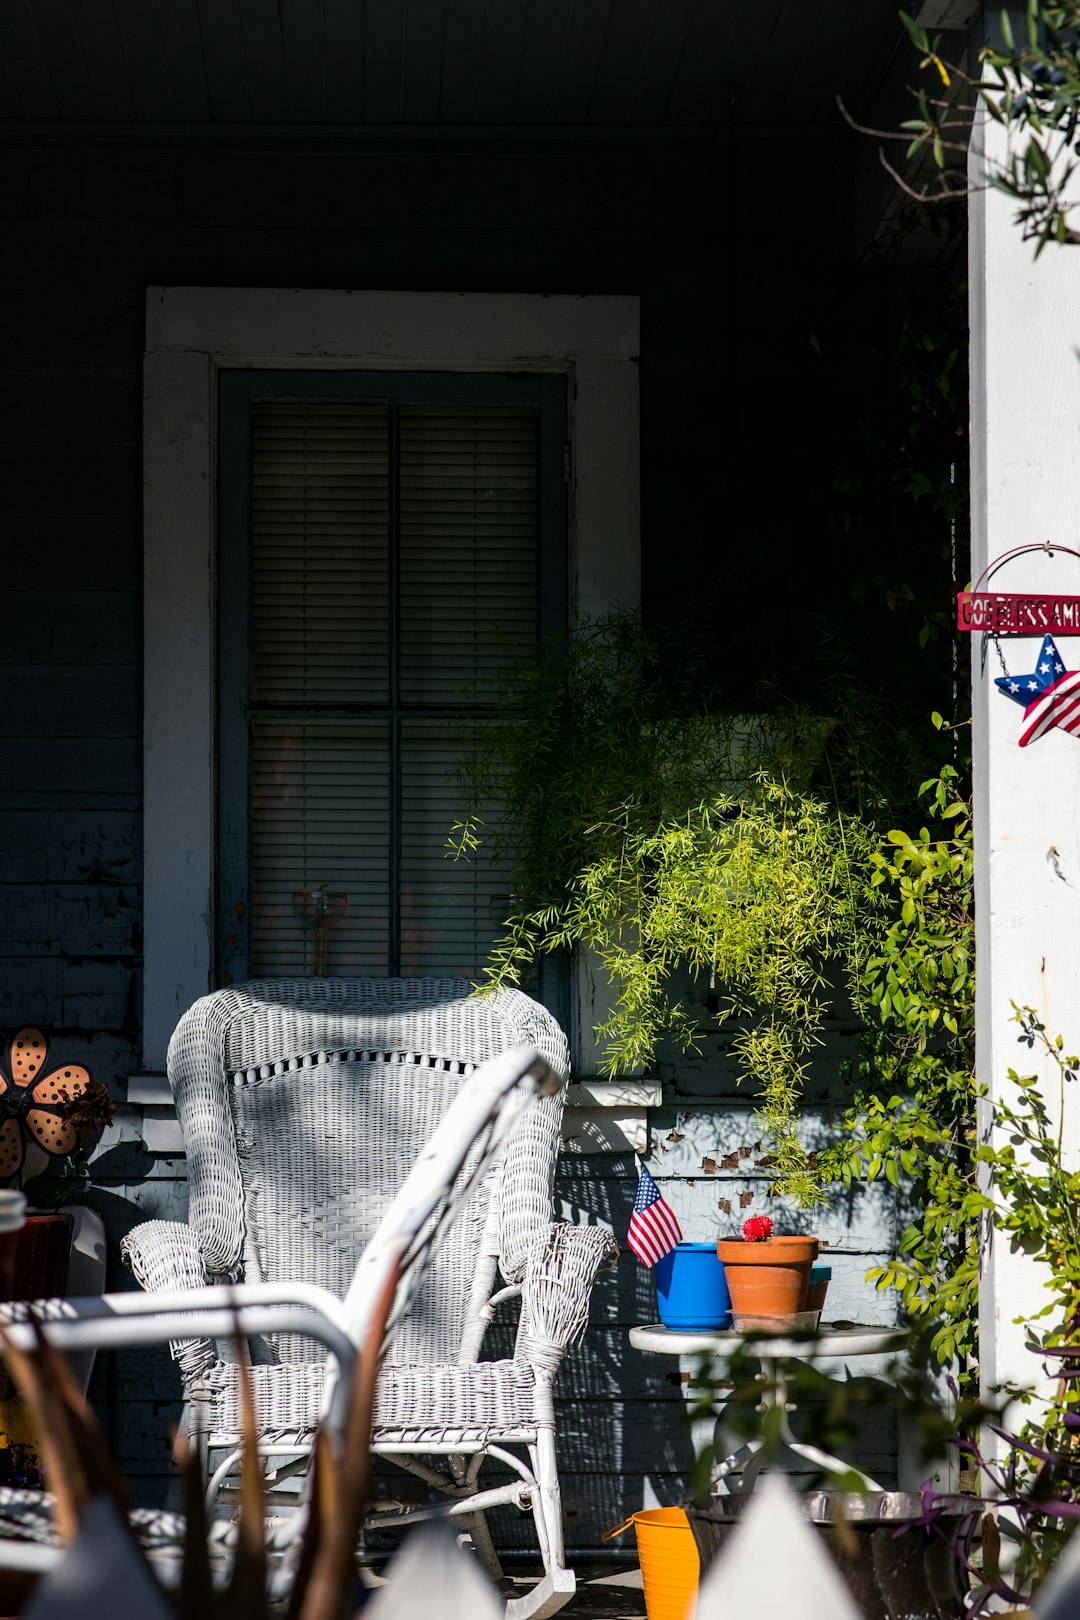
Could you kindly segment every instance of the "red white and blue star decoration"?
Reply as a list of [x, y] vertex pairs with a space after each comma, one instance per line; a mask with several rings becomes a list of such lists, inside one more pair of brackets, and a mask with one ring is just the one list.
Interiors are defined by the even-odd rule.
[[1003, 692], [1026, 708], [1035, 701], [1036, 697], [1066, 673], [1065, 665], [1051, 636], [1045, 635], [1034, 672], [1024, 675], [1006, 675], [995, 678], [995, 683]]
[[1075, 736], [1080, 735], [1080, 670], [1066, 673], [1050, 687], [1046, 688], [1025, 711], [1025, 728], [1019, 739], [1019, 745], [1023, 747], [1036, 740], [1055, 726]]
[[1074, 735], [1080, 735], [1080, 670], [1068, 671], [1051, 635], [1045, 635], [1034, 672], [1022, 675], [1007, 675], [995, 678], [995, 684], [1008, 696], [1025, 708], [1025, 725], [1019, 739], [1019, 746], [1024, 747], [1055, 727]]

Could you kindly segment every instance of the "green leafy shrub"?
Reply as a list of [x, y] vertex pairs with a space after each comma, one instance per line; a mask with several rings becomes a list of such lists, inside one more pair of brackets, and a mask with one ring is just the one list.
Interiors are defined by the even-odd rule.
[[[1035, 1009], [1014, 1007], [1015, 1020], [1021, 1029], [1020, 1042], [1039, 1053], [1056, 1078], [1057, 1094], [1052, 1114], [1043, 1081], [1010, 1068], [1008, 1076], [1017, 1089], [1016, 1100], [997, 1097], [989, 1110], [993, 1128], [980, 1143], [976, 1154], [986, 1173], [986, 1205], [997, 1226], [1020, 1249], [1045, 1270], [1044, 1285], [1050, 1296], [1044, 1308], [1029, 1319], [1029, 1324], [1051, 1317], [1048, 1333], [1037, 1335], [1047, 1344], [1076, 1344], [1080, 1335], [1080, 1168], [1069, 1168], [1062, 1149], [1067, 1087], [1080, 1075], [1080, 1058], [1066, 1053], [1062, 1036], [1050, 1037]], [[1069, 1389], [1067, 1404], [1075, 1407], [1078, 1392]]]
[[865, 1037], [858, 1087], [839, 1142], [818, 1162], [821, 1176], [849, 1184], [883, 1176], [907, 1198], [912, 1212], [896, 1258], [868, 1274], [878, 1287], [896, 1289], [909, 1316], [935, 1324], [931, 1343], [941, 1362], [956, 1362], [963, 1392], [975, 1394], [978, 1368], [977, 1320], [980, 1228], [987, 1220], [1045, 1269], [1050, 1301], [1038, 1316], [1053, 1318], [1046, 1343], [1075, 1342], [1080, 1314], [1080, 1175], [1063, 1162], [1061, 1131], [1066, 1085], [1076, 1074], [1078, 1060], [1065, 1054], [1061, 1036], [1051, 1039], [1032, 1009], [1015, 1009], [1022, 1043], [1039, 1050], [1058, 1076], [1059, 1095], [1054, 1119], [1036, 1076], [1008, 1070], [1016, 1097], [998, 1096], [991, 1103], [975, 1072], [973, 856], [970, 808], [957, 794], [957, 773], [950, 768], [923, 786], [934, 825], [912, 835], [891, 831], [886, 848], [873, 854], [874, 879], [894, 917], [864, 968], [861, 987], [877, 1018]]
[[879, 1288], [896, 1288], [909, 1315], [937, 1322], [933, 1345], [942, 1361], [956, 1360], [972, 1376], [977, 1359], [978, 1219], [987, 1205], [979, 1186], [974, 1055], [974, 958], [973, 857], [970, 809], [957, 792], [958, 772], [947, 766], [938, 777], [922, 784], [932, 823], [911, 834], [891, 830], [884, 847], [871, 855], [872, 881], [892, 919], [862, 970], [862, 993], [872, 1018], [864, 1042], [857, 1089], [838, 1144], [821, 1159], [822, 1176], [848, 1184], [883, 1176], [895, 1187], [905, 1186], [914, 1208], [895, 1259], [868, 1274]]

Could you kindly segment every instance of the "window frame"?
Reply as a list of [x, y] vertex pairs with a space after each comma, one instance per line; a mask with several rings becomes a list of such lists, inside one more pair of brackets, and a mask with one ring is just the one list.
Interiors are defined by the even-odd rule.
[[[144, 365], [144, 862], [143, 1067], [147, 1073], [164, 1072], [168, 1042], [181, 1014], [212, 986], [215, 924], [215, 647], [216, 401], [218, 373], [225, 368], [482, 371], [561, 371], [567, 376], [570, 417], [570, 615], [592, 617], [616, 606], [634, 607], [640, 598], [639, 299], [629, 296], [150, 286], [147, 290]], [[595, 1073], [588, 988], [579, 991], [569, 1035], [577, 1071]]]
[[[495, 373], [227, 369], [218, 376], [218, 534], [217, 538], [218, 696], [217, 763], [218, 831], [215, 874], [215, 916], [222, 921], [215, 934], [214, 981], [219, 985], [250, 978], [252, 640], [251, 635], [250, 556], [254, 408], [260, 403], [383, 403], [393, 406], [516, 406], [536, 409], [538, 424], [537, 517], [540, 543], [537, 600], [539, 641], [566, 631], [568, 619], [567, 485], [564, 469], [567, 423], [566, 374], [561, 372]], [[401, 783], [400, 728], [406, 717], [423, 718], [434, 712], [396, 700], [392, 692], [384, 702], [358, 704], [357, 712], [385, 719], [390, 737], [390, 851], [387, 888], [390, 975], [400, 973], [400, 859]], [[565, 976], [549, 970], [541, 975], [541, 991], [556, 1016], [566, 1017]], [[398, 627], [392, 588], [389, 657], [395, 658]], [[438, 708], [464, 707], [480, 715], [484, 708], [456, 703]]]

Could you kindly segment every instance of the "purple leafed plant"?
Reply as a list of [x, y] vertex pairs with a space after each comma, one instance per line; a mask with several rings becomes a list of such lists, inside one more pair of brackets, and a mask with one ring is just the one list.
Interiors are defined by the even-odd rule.
[[[991, 1424], [1008, 1449], [1003, 1460], [989, 1460], [974, 1441], [967, 1439], [952, 1442], [982, 1477], [984, 1496], [972, 1499], [972, 1515], [957, 1528], [955, 1517], [949, 1525], [940, 1522], [955, 1499], [938, 1495], [927, 1480], [922, 1487], [923, 1515], [896, 1533], [927, 1526], [948, 1542], [973, 1584], [967, 1612], [974, 1617], [987, 1612], [994, 1599], [1024, 1604], [1053, 1568], [1080, 1518], [1080, 1411], [1069, 1403], [1074, 1395], [1069, 1386], [1080, 1378], [1080, 1344], [1052, 1347], [1031, 1344], [1032, 1352], [1058, 1362], [1059, 1391], [1040, 1436], [1033, 1438], [1030, 1429], [1019, 1436]], [[1001, 1566], [1001, 1539], [997, 1518], [1006, 1512], [1017, 1547], [1016, 1560], [1006, 1575]], [[1070, 1324], [1080, 1331], [1080, 1318]]]

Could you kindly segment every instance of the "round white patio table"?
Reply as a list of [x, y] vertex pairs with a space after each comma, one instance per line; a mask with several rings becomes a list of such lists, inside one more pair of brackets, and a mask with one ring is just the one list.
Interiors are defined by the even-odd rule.
[[[747, 1334], [734, 1331], [684, 1331], [653, 1324], [630, 1329], [630, 1346], [646, 1353], [684, 1357], [707, 1353], [726, 1360], [742, 1348], [760, 1363], [763, 1388], [759, 1411], [780, 1407], [779, 1433], [783, 1449], [824, 1471], [858, 1476], [865, 1490], [879, 1491], [884, 1488], [862, 1471], [819, 1448], [798, 1440], [790, 1428], [788, 1414], [796, 1408], [787, 1398], [787, 1365], [794, 1360], [841, 1359], [886, 1354], [903, 1347], [908, 1336], [904, 1329], [844, 1323], [822, 1326], [814, 1335], [786, 1338], [778, 1334]], [[752, 1491], [766, 1460], [764, 1438], [753, 1438], [714, 1466], [711, 1474], [714, 1483], [739, 1473], [743, 1490]]]

